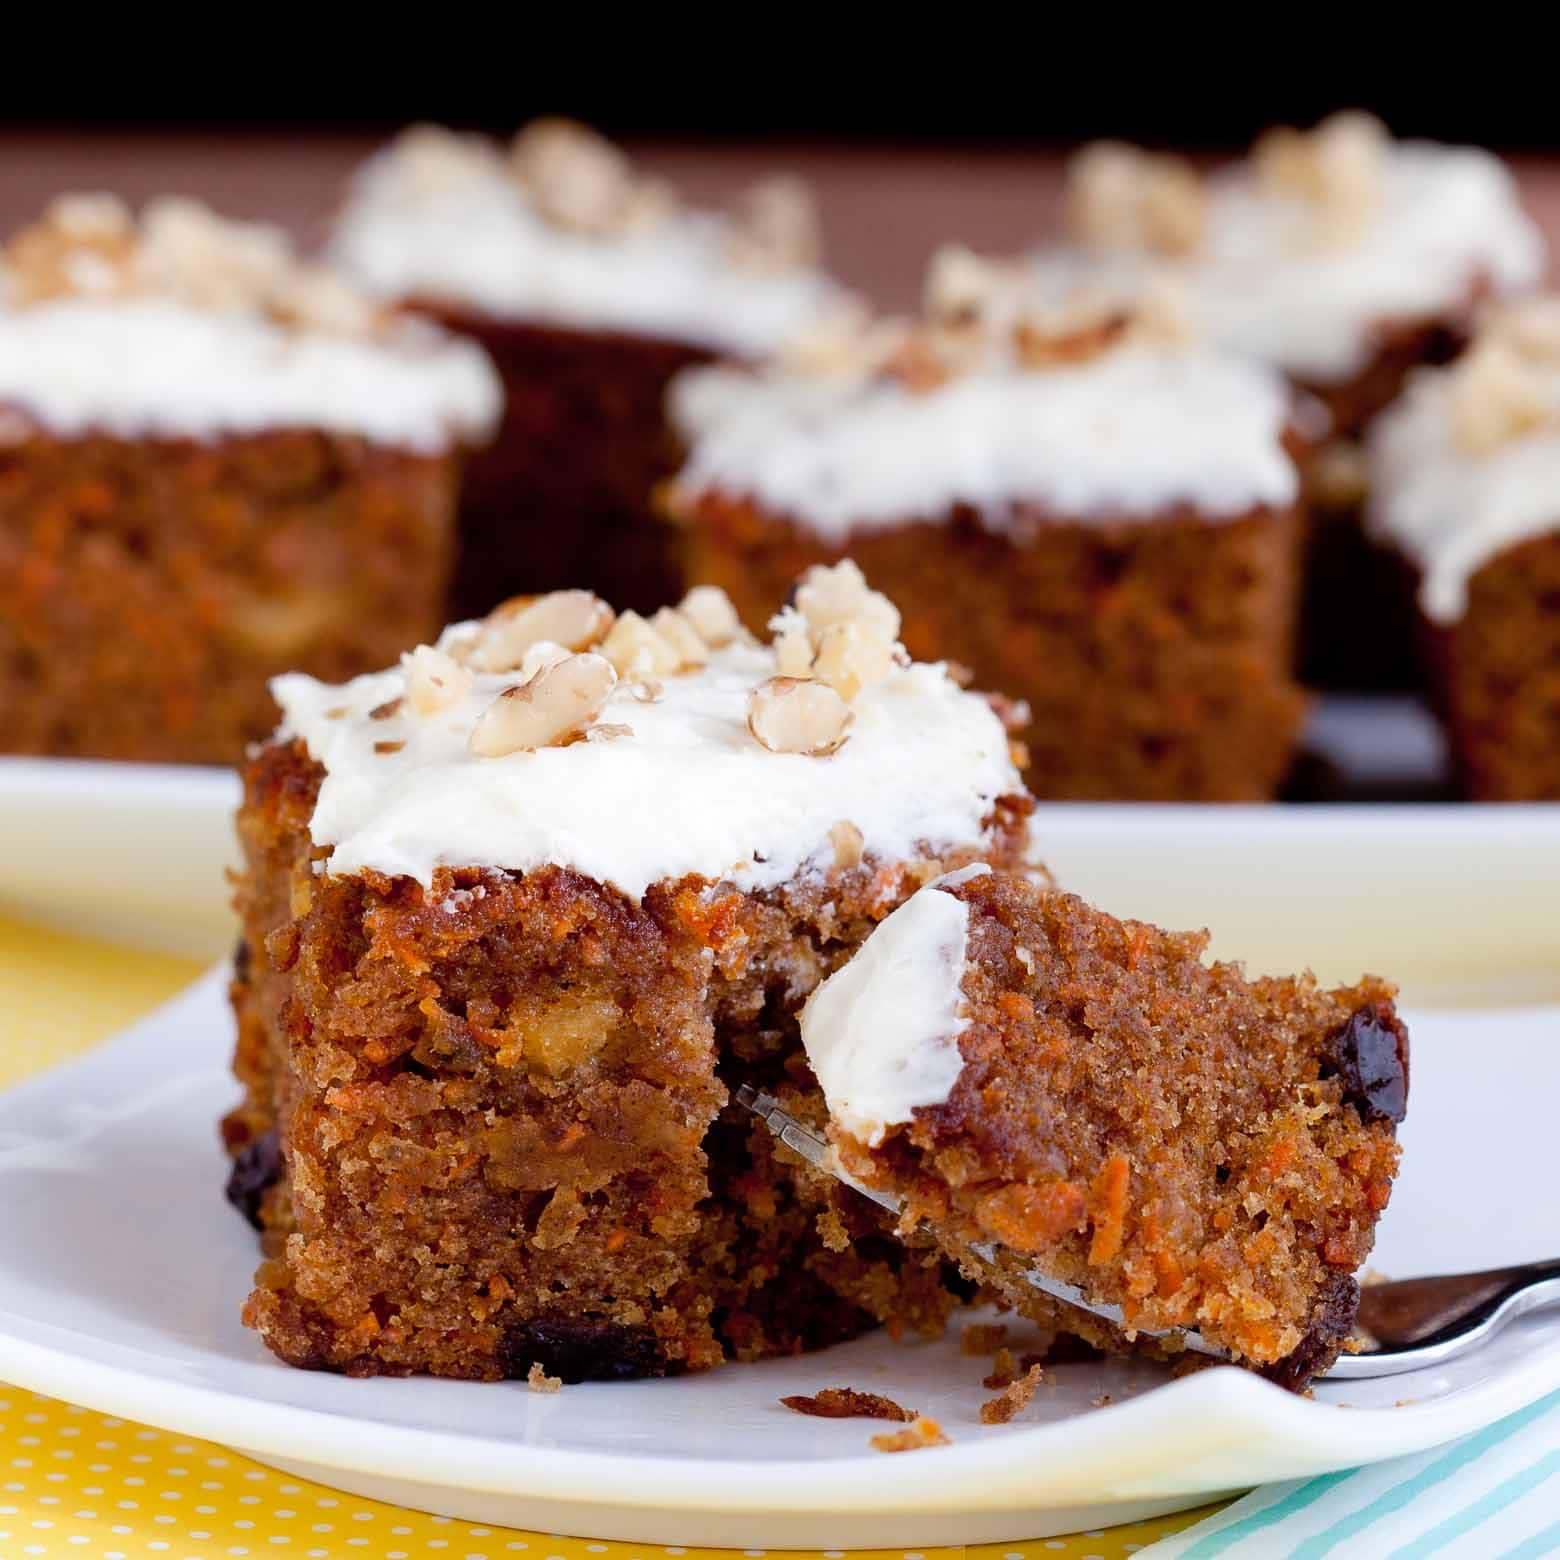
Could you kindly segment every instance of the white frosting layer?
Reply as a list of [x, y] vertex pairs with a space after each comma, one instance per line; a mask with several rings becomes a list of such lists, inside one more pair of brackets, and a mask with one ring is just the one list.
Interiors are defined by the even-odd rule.
[[[934, 883], [923, 888], [887, 917], [846, 964], [813, 992], [801, 1016], [801, 1035], [808, 1059], [823, 1091], [834, 1124], [871, 1147], [881, 1143], [888, 1127], [910, 1121], [915, 1108], [945, 1103], [964, 1068], [958, 1042], [965, 1025], [962, 981], [966, 970], [969, 906]], [[985, 868], [976, 867], [938, 881], [952, 886]]]
[[1039, 506], [1069, 519], [1153, 515], [1184, 501], [1210, 517], [1235, 517], [1257, 506], [1289, 504], [1297, 494], [1296, 472], [1280, 441], [1290, 406], [1287, 389], [1263, 367], [1209, 353], [1135, 348], [1112, 351], [1080, 366], [1034, 371], [996, 362], [920, 394], [892, 380], [772, 374], [753, 376], [722, 368], [689, 371], [673, 382], [672, 413], [692, 452], [676, 484], [686, 498], [711, 489], [751, 498], [836, 543], [853, 532], [939, 517], [955, 504], [971, 505], [994, 532], [1011, 528], [1015, 503]]
[[461, 439], [478, 439], [490, 431], [500, 412], [502, 392], [493, 368], [480, 348], [413, 323], [385, 339], [366, 339], [287, 329], [256, 314], [207, 311], [160, 299], [112, 300], [67, 299], [0, 314], [0, 403], [12, 403], [41, 425], [64, 436], [96, 431], [130, 437], [160, 435], [204, 438], [283, 427], [327, 430], [417, 450], [440, 451]]
[[[959, 689], [937, 665], [910, 665], [857, 695], [849, 739], [826, 759], [766, 751], [747, 730], [747, 705], [753, 687], [776, 672], [772, 650], [738, 644], [714, 653], [705, 670], [666, 679], [659, 702], [641, 703], [628, 683], [616, 688], [599, 721], [631, 728], [627, 735], [493, 758], [472, 757], [466, 744], [475, 721], [501, 690], [521, 680], [514, 674], [479, 674], [469, 695], [441, 715], [371, 719], [368, 711], [403, 694], [407, 678], [400, 667], [334, 687], [297, 674], [278, 678], [272, 688], [284, 714], [283, 734], [300, 737], [326, 771], [310, 829], [315, 844], [334, 847], [325, 870], [344, 875], [368, 868], [429, 883], [437, 866], [474, 866], [525, 871], [556, 863], [615, 885], [636, 901], [652, 883], [692, 873], [750, 890], [776, 885], [835, 859], [828, 831], [841, 820], [856, 824], [867, 852], [896, 859], [983, 840], [995, 799], [1022, 790], [1001, 724], [981, 697]], [[399, 753], [375, 753], [380, 742], [405, 742]]]
[[724, 223], [712, 214], [680, 212], [642, 231], [600, 238], [563, 231], [540, 217], [500, 164], [430, 188], [403, 179], [390, 155], [382, 152], [361, 170], [331, 242], [332, 259], [361, 286], [382, 298], [430, 297], [503, 319], [544, 321], [592, 329], [615, 329], [697, 344], [736, 354], [760, 356], [782, 344], [838, 294], [836, 286], [816, 270], [760, 274], [731, 265], [723, 251]]
[[[1450, 408], [1455, 380], [1451, 371], [1427, 371], [1414, 376], [1401, 400], [1376, 423], [1370, 442], [1371, 492], [1369, 522], [1374, 532], [1403, 551], [1422, 571], [1420, 602], [1428, 618], [1443, 625], [1458, 621], [1466, 609], [1469, 582], [1478, 569], [1508, 547], [1560, 529], [1560, 435], [1555, 426], [1509, 441], [1487, 454], [1471, 454], [1455, 439]], [[1560, 423], [1560, 375], [1552, 376], [1553, 403]]]
[[1386, 151], [1383, 204], [1359, 244], [1326, 249], [1306, 242], [1311, 215], [1302, 202], [1264, 192], [1244, 164], [1213, 180], [1204, 248], [1184, 265], [1132, 257], [1096, 257], [1065, 249], [1043, 254], [1036, 259], [1042, 278], [1069, 286], [1081, 272], [1126, 278], [1149, 266], [1184, 278], [1194, 322], [1208, 341], [1272, 365], [1299, 379], [1323, 385], [1347, 381], [1369, 365], [1383, 323], [1429, 318], [1460, 309], [1481, 278], [1500, 293], [1533, 288], [1542, 277], [1546, 262], [1543, 236], [1521, 207], [1511, 174], [1497, 158], [1477, 149], [1400, 141]]

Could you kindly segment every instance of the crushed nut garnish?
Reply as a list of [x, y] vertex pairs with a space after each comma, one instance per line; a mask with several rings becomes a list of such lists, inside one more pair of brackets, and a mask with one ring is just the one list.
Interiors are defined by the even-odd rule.
[[962, 1328], [960, 1338], [960, 1352], [967, 1356], [991, 1356], [1003, 1345], [1009, 1331], [1008, 1325], [1003, 1324], [970, 1323]]
[[380, 740], [373, 743], [373, 750], [376, 755], [391, 755], [402, 751], [406, 745], [405, 740]]
[[1067, 172], [1067, 218], [1070, 229], [1085, 245], [1104, 250], [1134, 250], [1181, 256], [1195, 252], [1203, 242], [1207, 219], [1207, 192], [1197, 171], [1182, 158], [1148, 152], [1122, 143], [1105, 141], [1086, 146], [1071, 160]]
[[1302, 242], [1327, 247], [1344, 247], [1359, 242], [1383, 203], [1390, 136], [1379, 120], [1362, 112], [1344, 112], [1329, 117], [1308, 133], [1281, 126], [1264, 133], [1253, 147], [1252, 159], [1258, 183], [1273, 194], [1303, 202], [1312, 210], [1313, 226], [1301, 236]]
[[896, 665], [896, 641], [883, 637], [879, 624], [868, 620], [854, 620], [832, 624], [820, 634], [813, 664], [813, 675], [829, 685], [848, 702], [853, 701], [861, 690], [886, 679]]
[[663, 607], [656, 612], [650, 620], [650, 626], [673, 649], [679, 661], [674, 670], [680, 671], [705, 665], [708, 659], [709, 646], [690, 621], [677, 608]]
[[593, 742], [603, 742], [633, 736], [633, 728], [627, 724], [617, 723], [597, 723], [589, 728], [586, 734], [587, 740]]
[[532, 645], [549, 642], [575, 653], [598, 645], [614, 626], [613, 608], [592, 593], [584, 590], [561, 590], [537, 597], [521, 596], [505, 601], [488, 613], [475, 640], [463, 649], [466, 664], [479, 671], [500, 672], [516, 669]]
[[856, 622], [879, 633], [881, 637], [891, 642], [896, 641], [900, 632], [901, 617], [898, 608], [883, 594], [870, 588], [859, 566], [847, 558], [834, 566], [816, 565], [808, 569], [796, 591], [796, 606], [815, 640], [828, 628], [838, 623]]
[[605, 705], [618, 679], [612, 665], [601, 655], [586, 653], [570, 656], [540, 670], [524, 684], [504, 690], [479, 717], [468, 740], [471, 752], [480, 757], [497, 757], [559, 744], [591, 724]]
[[832, 754], [846, 741], [854, 716], [848, 705], [833, 689], [818, 681], [780, 676], [769, 679], [755, 689], [749, 699], [748, 726], [755, 739], [770, 752], [822, 757]]
[[861, 830], [853, 823], [847, 820], [841, 820], [832, 825], [829, 831], [829, 838], [833, 847], [836, 864], [845, 869], [855, 868], [861, 863], [864, 853], [864, 838]]
[[621, 614], [599, 647], [600, 653], [610, 661], [622, 677], [649, 679], [675, 674], [682, 665], [677, 649], [648, 621], [636, 612], [630, 610]]
[[1013, 1381], [997, 1396], [982, 1404], [978, 1414], [983, 1424], [1004, 1424], [1009, 1422], [1031, 1402], [1045, 1374], [1040, 1366], [1034, 1365], [1021, 1377]]
[[563, 1384], [561, 1378], [548, 1375], [539, 1362], [532, 1362], [526, 1378], [527, 1388], [530, 1392], [544, 1394], [554, 1394], [560, 1391]]
[[369, 718], [377, 721], [395, 718], [401, 711], [403, 702], [401, 697], [397, 696], [376, 706], [369, 711]]
[[1492, 312], [1474, 345], [1451, 370], [1449, 408], [1453, 433], [1459, 445], [1470, 454], [1488, 456], [1508, 443], [1536, 431], [1560, 426], [1560, 301], [1548, 298], [1524, 300]]
[[779, 1401], [794, 1412], [815, 1417], [836, 1418], [869, 1418], [908, 1423], [917, 1420], [916, 1412], [905, 1409], [889, 1398], [848, 1388], [826, 1388], [811, 1396], [801, 1395], [782, 1396]]
[[870, 1444], [874, 1449], [888, 1453], [906, 1452], [931, 1447], [952, 1444], [936, 1421], [925, 1417], [919, 1417], [911, 1425], [900, 1431], [876, 1435], [870, 1438]]
[[651, 704], [658, 702], [664, 697], [664, 685], [656, 679], [644, 679], [634, 683], [630, 689], [631, 695], [637, 702]]
[[689, 622], [709, 647], [718, 649], [738, 638], [743, 631], [735, 608], [726, 592], [718, 586], [700, 585], [689, 590], [677, 607], [681, 616]]
[[731, 214], [725, 244], [727, 259], [735, 266], [758, 274], [776, 274], [817, 266], [822, 250], [820, 218], [809, 186], [794, 177], [777, 176], [759, 182], [740, 195]]
[[425, 716], [437, 713], [452, 706], [469, 693], [474, 680], [472, 672], [446, 653], [432, 646], [422, 645], [412, 651], [406, 662], [406, 681], [407, 695], [416, 714]]

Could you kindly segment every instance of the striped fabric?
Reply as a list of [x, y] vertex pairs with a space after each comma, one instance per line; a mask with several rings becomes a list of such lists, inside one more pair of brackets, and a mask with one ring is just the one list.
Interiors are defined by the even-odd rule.
[[1421, 1560], [1425, 1557], [1475, 1557], [1479, 1560], [1529, 1560], [1560, 1555], [1560, 1392], [1506, 1419], [1446, 1447], [1369, 1467], [1259, 1489], [1203, 1523], [1141, 1551], [1136, 1560], [1340, 1560]]

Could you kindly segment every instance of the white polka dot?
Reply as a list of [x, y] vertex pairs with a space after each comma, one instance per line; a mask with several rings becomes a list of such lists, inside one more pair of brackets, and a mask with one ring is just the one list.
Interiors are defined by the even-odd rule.
[[239, 1519], [234, 1521], [233, 1526], [238, 1529], [245, 1530], [252, 1530], [255, 1526], [254, 1522], [246, 1519]]
[[87, 1535], [71, 1535], [67, 1541], [74, 1545], [84, 1545], [91, 1541]]
[[95, 1510], [83, 1509], [73, 1513], [74, 1517], [79, 1520], [96, 1520], [98, 1514]]
[[428, 1548], [440, 1549], [448, 1547], [447, 1541], [442, 1539], [433, 1539], [428, 1542]]
[[445, 1516], [432, 1516], [431, 1521], [436, 1525], [450, 1525], [453, 1519]]
[[149, 1541], [147, 1548], [151, 1550], [156, 1551], [167, 1551], [171, 1546], [165, 1541]]
[[147, 1481], [143, 1477], [137, 1476], [128, 1476], [122, 1482], [126, 1485], [132, 1487], [143, 1487]]
[[145, 1442], [158, 1440], [160, 1437], [160, 1433], [149, 1429], [140, 1429], [135, 1434], [135, 1439]]
[[283, 1508], [273, 1509], [271, 1514], [275, 1518], [283, 1520], [295, 1518], [297, 1514], [294, 1510]]
[[170, 1525], [175, 1523], [177, 1519], [173, 1516], [168, 1514], [159, 1514], [153, 1517], [154, 1523], [162, 1525]]
[[139, 1509], [139, 1503], [131, 1500], [121, 1500], [116, 1503], [116, 1508], [124, 1510], [134, 1510]]
[[267, 1476], [263, 1471], [257, 1470], [249, 1470], [244, 1473], [243, 1477], [248, 1481], [257, 1482], [265, 1480]]
[[50, 1529], [54, 1526], [53, 1522], [45, 1519], [36, 1519], [31, 1522], [32, 1528], [43, 1530]]
[[485, 1537], [491, 1535], [491, 1529], [484, 1527], [473, 1527], [468, 1529], [468, 1535], [475, 1537]]
[[225, 1552], [232, 1556], [246, 1556], [250, 1553], [246, 1547], [240, 1546], [232, 1546]]
[[211, 1457], [206, 1460], [206, 1465], [215, 1468], [224, 1468], [229, 1466], [229, 1459], [221, 1457]]
[[274, 1545], [283, 1545], [290, 1542], [289, 1536], [283, 1535], [273, 1535], [269, 1537], [269, 1542]]
[[326, 1497], [316, 1499], [316, 1505], [323, 1508], [332, 1508], [339, 1505], [339, 1501], [334, 1498]]
[[412, 1528], [405, 1526], [396, 1526], [389, 1531], [394, 1535], [410, 1535], [412, 1532]]
[[254, 1495], [239, 1496], [239, 1503], [246, 1505], [260, 1505], [261, 1497]]
[[387, 1553], [387, 1560], [408, 1560], [407, 1552], [403, 1550], [394, 1550]]
[[116, 1524], [110, 1527], [111, 1532], [117, 1535], [128, 1534], [133, 1530], [127, 1525], [120, 1524]]
[[[375, 1513], [364, 1511], [356, 1511], [352, 1513], [352, 1521], [362, 1522], [374, 1520]], [[433, 1518], [435, 1522], [441, 1521], [448, 1522], [450, 1519], [445, 1519]]]
[[524, 1541], [513, 1540], [506, 1543], [506, 1549], [512, 1551], [520, 1551], [528, 1549], [528, 1543]]
[[209, 1539], [212, 1535], [208, 1530], [192, 1529], [189, 1535], [192, 1539], [201, 1540]]

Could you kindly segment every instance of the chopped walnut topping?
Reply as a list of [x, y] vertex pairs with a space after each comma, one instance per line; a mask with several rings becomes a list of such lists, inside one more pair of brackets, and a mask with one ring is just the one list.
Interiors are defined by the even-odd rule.
[[392, 719], [401, 713], [403, 700], [399, 697], [395, 697], [372, 708], [369, 712], [369, 718], [376, 721]]
[[563, 1383], [561, 1378], [548, 1375], [540, 1362], [532, 1362], [526, 1378], [527, 1389], [531, 1392], [542, 1394], [554, 1394], [560, 1391]]
[[1359, 242], [1384, 199], [1386, 160], [1391, 138], [1381, 122], [1367, 113], [1348, 112], [1332, 115], [1309, 133], [1282, 126], [1266, 132], [1253, 147], [1252, 158], [1258, 184], [1273, 194], [1301, 201], [1311, 208], [1314, 224], [1307, 239], [1326, 247], [1343, 247]]
[[822, 253], [821, 224], [811, 190], [801, 179], [778, 175], [755, 184], [738, 198], [726, 236], [726, 255], [733, 265], [759, 274], [777, 274], [816, 266]]
[[639, 703], [657, 703], [664, 697], [664, 686], [659, 680], [648, 678], [635, 682], [630, 689], [631, 696]]
[[474, 680], [472, 672], [449, 655], [433, 646], [421, 645], [412, 651], [406, 661], [406, 690], [413, 709], [418, 715], [428, 716], [449, 708], [469, 693]]
[[1504, 304], [1492, 310], [1483, 324], [1479, 339], [1499, 341], [1525, 358], [1560, 368], [1560, 295], [1550, 294], [1531, 297]]
[[1009, 1422], [1031, 1402], [1044, 1377], [1042, 1366], [1034, 1365], [1021, 1377], [1013, 1381], [996, 1397], [981, 1405], [979, 1417], [983, 1424], [1004, 1424]]
[[813, 666], [813, 675], [830, 686], [847, 702], [853, 701], [861, 690], [886, 679], [896, 665], [896, 641], [883, 636], [880, 622], [863, 619], [835, 623], [821, 633]]
[[58, 197], [39, 221], [17, 235], [4, 254], [9, 298], [12, 306], [34, 305], [67, 296], [169, 298], [193, 308], [221, 312], [254, 310], [294, 328], [362, 336], [376, 330], [384, 316], [379, 308], [327, 270], [298, 263], [286, 234], [271, 226], [225, 221], [195, 201], [169, 197], [147, 204], [138, 223], [118, 199], [100, 194]]
[[615, 623], [612, 607], [586, 590], [561, 590], [538, 597], [516, 596], [494, 608], [483, 621], [478, 637], [465, 650], [465, 662], [475, 670], [493, 672], [513, 670], [532, 646], [544, 642], [556, 644], [569, 651], [580, 651], [601, 643]]
[[528, 195], [537, 213], [560, 230], [595, 236], [606, 236], [652, 225], [671, 212], [674, 201], [665, 184], [637, 177], [625, 153], [587, 126], [562, 118], [543, 118], [524, 127], [515, 138], [509, 159], [513, 176]]
[[878, 318], [858, 299], [847, 299], [824, 312], [790, 339], [778, 354], [777, 363], [782, 371], [812, 378], [868, 379], [881, 372], [900, 353], [912, 328], [908, 321], [896, 318]]
[[756, 687], [749, 700], [748, 727], [757, 741], [769, 751], [819, 757], [828, 756], [843, 746], [854, 717], [847, 703], [831, 688], [820, 682], [778, 675]]
[[603, 709], [618, 679], [612, 665], [600, 654], [575, 654], [542, 669], [523, 684], [504, 690], [483, 713], [473, 728], [469, 743], [472, 753], [480, 757], [497, 757], [563, 743], [591, 724]]
[[629, 610], [620, 615], [599, 647], [600, 653], [612, 663], [622, 678], [650, 679], [674, 674], [680, 669], [681, 659], [677, 650], [652, 624], [636, 612]]
[[383, 756], [396, 754], [403, 750], [407, 744], [404, 740], [380, 740], [373, 744], [374, 754]]
[[815, 565], [806, 572], [796, 592], [796, 605], [816, 641], [827, 628], [839, 623], [855, 622], [891, 642], [897, 641], [901, 620], [899, 610], [885, 595], [870, 588], [858, 565], [847, 559], [833, 566]]
[[924, 304], [927, 314], [934, 320], [950, 323], [964, 323], [983, 319], [991, 310], [994, 301], [1021, 294], [1029, 282], [1027, 266], [1020, 262], [984, 257], [961, 245], [945, 245], [935, 252], [928, 268], [924, 291]]
[[1086, 146], [1070, 162], [1067, 175], [1067, 205], [1069, 226], [1081, 241], [1097, 249], [1149, 251], [1180, 257], [1195, 252], [1203, 242], [1207, 217], [1207, 193], [1199, 174], [1182, 158], [1144, 151], [1121, 143], [1105, 141]]
[[1560, 377], [1528, 360], [1499, 338], [1481, 341], [1452, 369], [1449, 408], [1454, 437], [1464, 450], [1476, 456], [1488, 456], [1510, 442], [1560, 420]]
[[781, 1397], [779, 1402], [794, 1412], [815, 1417], [836, 1418], [870, 1418], [905, 1423], [916, 1421], [917, 1415], [886, 1397], [849, 1388], [824, 1388], [814, 1395], [794, 1395]]
[[951, 1444], [938, 1423], [930, 1418], [920, 1417], [904, 1430], [872, 1436], [869, 1442], [873, 1448], [886, 1453], [895, 1453]]
[[806, 679], [811, 676], [814, 656], [813, 642], [805, 619], [794, 608], [786, 607], [771, 620], [769, 627], [775, 636], [772, 645], [778, 673], [783, 676]]
[[482, 136], [459, 134], [433, 124], [419, 124], [402, 131], [385, 154], [399, 189], [415, 199], [437, 195], [497, 171], [502, 165], [492, 145]]
[[591, 726], [586, 733], [587, 740], [591, 742], [605, 742], [633, 736], [633, 728], [627, 724], [617, 723], [598, 723]]
[[650, 626], [670, 646], [678, 658], [677, 671], [700, 667], [708, 661], [709, 648], [706, 642], [688, 619], [677, 608], [663, 607], [656, 612], [650, 620]]
[[695, 629], [706, 644], [712, 648], [721, 648], [741, 636], [742, 630], [737, 612], [725, 591], [714, 585], [700, 585], [691, 589], [679, 604], [678, 611]]
[[836, 864], [843, 869], [850, 869], [860, 865], [864, 855], [864, 837], [861, 830], [853, 823], [847, 820], [841, 820], [832, 825], [829, 831], [829, 838], [833, 847]]

